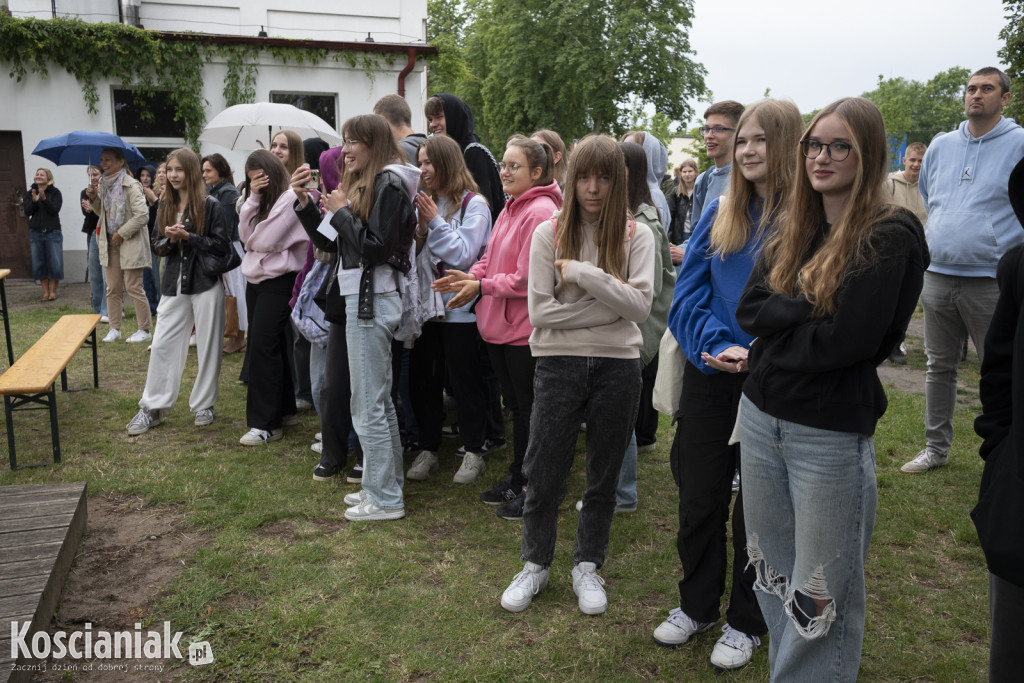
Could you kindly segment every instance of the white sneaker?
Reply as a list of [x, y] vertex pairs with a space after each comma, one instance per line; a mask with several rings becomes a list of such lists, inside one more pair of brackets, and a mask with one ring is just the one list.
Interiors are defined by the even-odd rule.
[[214, 412], [212, 408], [198, 410], [195, 414], [194, 423], [197, 427], [210, 425], [214, 420]]
[[549, 575], [549, 570], [531, 562], [526, 562], [523, 570], [514, 577], [511, 583], [502, 594], [501, 606], [509, 612], [521, 612], [529, 606], [533, 597], [547, 586]]
[[192, 347], [197, 347], [197, 338], [195, 333], [190, 334], [189, 342], [189, 346]]
[[347, 494], [344, 496], [343, 501], [346, 505], [352, 507], [357, 506], [365, 502], [369, 501], [368, 494], [362, 489], [354, 493]]
[[754, 649], [760, 646], [760, 638], [743, 633], [726, 624], [722, 628], [723, 634], [715, 644], [710, 659], [711, 664], [719, 670], [732, 670], [741, 668], [750, 662]]
[[436, 471], [439, 467], [438, 457], [433, 451], [421, 450], [406, 473], [406, 478], [411, 480], [420, 481], [426, 480], [431, 472]]
[[109, 317], [106, 315], [101, 315], [99, 322], [102, 324], [109, 324]]
[[462, 484], [474, 482], [486, 470], [486, 464], [482, 456], [475, 454], [471, 452], [467, 452], [460, 467], [453, 477], [453, 482]]
[[240, 438], [240, 444], [248, 446], [256, 446], [263, 445], [269, 442], [280, 440], [283, 436], [283, 430], [279, 428], [275, 430], [264, 430], [256, 428], [252, 428]]
[[141, 435], [153, 427], [157, 426], [163, 421], [159, 410], [150, 410], [145, 408], [141, 408], [134, 418], [126, 426], [127, 433], [132, 436]]
[[605, 612], [607, 604], [606, 593], [604, 587], [604, 580], [596, 572], [596, 564], [591, 562], [581, 562], [574, 567], [572, 571], [573, 590], [578, 597], [579, 608], [584, 614], [595, 615]]
[[111, 328], [108, 332], [106, 336], [101, 340], [104, 342], [115, 342], [121, 339], [121, 335], [120, 331], [115, 329]]
[[139, 329], [125, 340], [128, 343], [147, 343], [152, 341], [152, 336], [149, 332]]
[[314, 439], [317, 441], [322, 441], [322, 432], [318, 432], [314, 435]]
[[941, 455], [930, 448], [926, 447], [917, 454], [913, 459], [902, 466], [901, 471], [905, 473], [919, 473], [928, 471], [932, 469], [946, 465], [948, 460], [948, 455]]
[[404, 507], [395, 509], [384, 509], [379, 507], [370, 501], [367, 500], [345, 511], [345, 518], [350, 521], [394, 520], [403, 518], [405, 515]]
[[695, 621], [683, 612], [681, 608], [670, 609], [669, 618], [656, 628], [653, 634], [654, 641], [663, 646], [673, 647], [684, 644], [694, 635], [708, 630], [713, 627], [713, 622], [704, 623]]
[[322, 454], [323, 445], [321, 441], [315, 441], [310, 447], [312, 451], [313, 451], [319, 454]]

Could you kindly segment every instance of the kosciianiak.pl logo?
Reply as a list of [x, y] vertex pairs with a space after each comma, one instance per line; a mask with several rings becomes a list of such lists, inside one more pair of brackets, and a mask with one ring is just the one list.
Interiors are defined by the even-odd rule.
[[[141, 623], [136, 623], [134, 630], [116, 631], [94, 630], [92, 623], [86, 623], [84, 629], [72, 631], [58, 631], [52, 634], [41, 630], [29, 636], [30, 622], [10, 621], [10, 657], [14, 659], [31, 657], [37, 660], [44, 660], [51, 657], [56, 660], [69, 659], [75, 660], [112, 659], [185, 659], [178, 644], [183, 634], [179, 630], [172, 633], [169, 621], [163, 621], [163, 631], [143, 631]], [[212, 650], [208, 641], [191, 642], [187, 648], [187, 658], [190, 664], [197, 666], [208, 664], [214, 661]]]

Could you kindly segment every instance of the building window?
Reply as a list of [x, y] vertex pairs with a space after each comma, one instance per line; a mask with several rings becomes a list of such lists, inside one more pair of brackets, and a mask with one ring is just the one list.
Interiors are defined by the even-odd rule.
[[116, 133], [122, 137], [135, 138], [172, 138], [183, 139], [185, 134], [184, 121], [174, 121], [175, 111], [169, 100], [167, 92], [157, 92], [150, 98], [136, 98], [132, 90], [114, 89], [113, 94], [115, 126]]
[[333, 129], [337, 130], [336, 101], [336, 95], [296, 93], [285, 93], [279, 92], [270, 94], [270, 101], [274, 103], [281, 103], [290, 104], [298, 108], [312, 113], [318, 116], [330, 125]]

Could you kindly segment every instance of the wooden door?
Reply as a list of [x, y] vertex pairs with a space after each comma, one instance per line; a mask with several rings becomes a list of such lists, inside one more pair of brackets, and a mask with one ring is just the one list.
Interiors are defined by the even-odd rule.
[[0, 267], [11, 269], [10, 278], [30, 278], [32, 274], [28, 219], [24, 214], [22, 202], [27, 190], [21, 133], [17, 131], [0, 131]]

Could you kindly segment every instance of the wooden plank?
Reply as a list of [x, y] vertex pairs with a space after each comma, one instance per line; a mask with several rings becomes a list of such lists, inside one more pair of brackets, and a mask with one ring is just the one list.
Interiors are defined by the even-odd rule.
[[37, 594], [0, 597], [0, 624], [7, 624], [8, 626], [12, 616], [22, 614], [34, 612], [37, 608], [39, 603], [39, 599]]
[[43, 496], [47, 496], [70, 492], [76, 499], [81, 491], [82, 482], [77, 483], [57, 484], [48, 484], [44, 486], [36, 484], [14, 485], [9, 485], [0, 487], [0, 501], [10, 496], [24, 495]]
[[27, 517], [43, 517], [47, 516], [67, 513], [69, 509], [74, 509], [77, 501], [73, 500], [58, 501], [58, 502], [40, 504], [32, 507], [30, 513], [25, 506], [17, 505], [6, 505], [0, 504], [0, 520], [16, 519]]
[[61, 528], [66, 527], [72, 522], [74, 515], [73, 511], [68, 513], [52, 515], [25, 517], [21, 519], [14, 518], [0, 520], [0, 534], [9, 532], [60, 527]]
[[14, 548], [5, 553], [7, 560], [14, 562], [46, 558], [52, 561], [56, 558], [60, 551], [62, 543], [58, 542]]
[[74, 501], [78, 499], [80, 491], [72, 489], [63, 489], [55, 491], [43, 491], [33, 494], [27, 492], [23, 493], [16, 493], [9, 495], [0, 495], [0, 505], [5, 507], [16, 506], [30, 506], [34, 504], [65, 501]]
[[84, 342], [92, 333], [100, 318], [99, 314], [78, 314], [63, 316], [27, 351], [0, 378], [0, 394], [10, 394], [17, 395], [46, 393]]
[[55, 528], [37, 529], [23, 531], [9, 532], [0, 534], [0, 552], [7, 553], [15, 548], [56, 542], [63, 542], [67, 532], [67, 527], [59, 527]]
[[[14, 579], [4, 579], [3, 590], [6, 595], [11, 596], [31, 594], [38, 594], [45, 588], [49, 575], [37, 574], [38, 575]], [[0, 628], [6, 624], [0, 623]]]
[[[4, 580], [37, 575], [41, 575], [48, 576], [52, 569], [52, 560], [49, 558], [37, 558], [35, 559], [13, 562], [5, 562], [0, 563], [0, 576], [4, 576]], [[0, 625], [0, 633], [2, 633], [2, 625]], [[0, 582], [0, 587], [2, 587], [2, 582]]]

